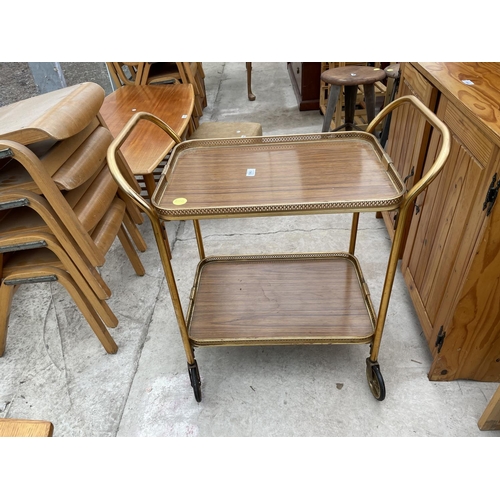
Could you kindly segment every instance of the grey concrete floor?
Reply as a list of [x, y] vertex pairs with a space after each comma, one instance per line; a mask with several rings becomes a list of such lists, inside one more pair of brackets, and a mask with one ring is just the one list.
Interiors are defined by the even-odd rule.
[[[372, 398], [365, 377], [365, 359], [368, 355], [368, 345], [321, 346], [217, 347], [195, 350], [202, 379], [203, 402], [196, 403], [190, 385], [183, 349], [149, 221], [140, 226], [149, 247], [141, 256], [147, 274], [141, 277], [135, 275], [120, 245], [115, 242], [101, 271], [114, 294], [108, 301], [120, 324], [110, 331], [120, 348], [117, 354], [108, 356], [64, 289], [57, 284], [22, 285], [13, 300], [5, 355], [0, 360], [0, 417], [51, 420], [54, 424], [56, 436], [78, 437], [197, 436], [269, 437], [273, 436], [362, 437], [464, 436], [491, 437], [499, 433], [478, 431], [477, 422], [498, 384], [468, 381], [432, 382], [426, 377], [432, 359], [401, 274], [397, 273], [379, 358], [387, 389], [387, 398], [381, 403]], [[245, 63], [204, 63], [208, 103], [202, 120], [260, 121], [265, 135], [321, 131], [322, 117], [318, 111], [299, 112], [285, 63], [254, 63], [253, 78], [254, 103], [247, 100]], [[350, 217], [343, 215], [201, 221], [207, 254], [230, 254], [346, 250], [348, 246]], [[357, 253], [376, 308], [379, 301], [390, 244], [383, 222], [371, 214], [361, 214]], [[192, 224], [168, 222], [167, 227], [173, 250], [172, 262], [185, 309], [198, 256]]]

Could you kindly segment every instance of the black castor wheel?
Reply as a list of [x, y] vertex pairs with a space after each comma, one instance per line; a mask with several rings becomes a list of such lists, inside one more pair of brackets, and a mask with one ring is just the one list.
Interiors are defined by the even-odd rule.
[[366, 361], [367, 365], [366, 370], [366, 374], [369, 386], [373, 396], [380, 401], [384, 400], [386, 395], [385, 385], [380, 369], [378, 362], [372, 362], [368, 357]]
[[202, 397], [201, 396], [201, 380], [197, 363], [196, 359], [193, 364], [188, 364], [188, 370], [192, 388], [193, 388], [195, 398], [197, 402], [201, 402]]

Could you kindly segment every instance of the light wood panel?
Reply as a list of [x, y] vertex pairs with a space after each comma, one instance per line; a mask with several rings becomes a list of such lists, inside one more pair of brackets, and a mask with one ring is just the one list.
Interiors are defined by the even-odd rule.
[[[405, 186], [407, 190], [411, 189], [416, 182], [422, 177], [422, 172], [430, 137], [431, 127], [421, 115], [412, 107], [407, 106], [396, 109], [393, 113], [388, 139], [385, 149], [393, 161], [396, 169], [401, 177], [405, 182]], [[414, 95], [431, 110], [435, 112], [437, 97], [437, 90], [424, 78], [420, 75], [410, 66], [403, 64], [405, 72], [399, 87], [398, 97], [405, 95]], [[393, 238], [397, 222], [397, 211], [382, 213], [387, 229], [391, 238]], [[405, 224], [402, 246], [399, 257], [403, 255], [405, 244], [409, 230], [410, 220]]]
[[37, 96], [0, 108], [0, 138], [15, 141], [25, 145], [49, 139], [62, 140], [72, 136], [84, 129], [96, 115], [104, 99], [104, 89], [97, 84], [91, 82], [87, 82]]
[[53, 437], [54, 427], [52, 423], [47, 421], [36, 420], [12, 419], [0, 418], [0, 437]]
[[478, 425], [481, 431], [496, 430], [500, 430], [500, 386], [496, 391], [485, 409], [478, 422]]

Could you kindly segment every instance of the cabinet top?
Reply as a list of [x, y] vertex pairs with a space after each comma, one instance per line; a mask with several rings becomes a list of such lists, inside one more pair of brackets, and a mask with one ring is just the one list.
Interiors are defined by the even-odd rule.
[[496, 143], [500, 145], [500, 63], [490, 62], [420, 62], [411, 64], [462, 111], [465, 115], [476, 122]]

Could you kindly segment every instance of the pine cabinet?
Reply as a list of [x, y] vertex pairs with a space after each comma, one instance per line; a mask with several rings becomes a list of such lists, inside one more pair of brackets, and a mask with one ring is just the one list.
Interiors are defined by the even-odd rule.
[[[500, 182], [500, 90], [500, 63], [407, 63], [403, 66], [401, 92], [410, 92], [419, 86], [427, 89], [425, 95], [431, 97], [427, 104], [449, 128], [452, 136], [452, 148], [445, 167], [434, 183], [417, 198], [408, 231], [401, 268], [433, 358], [429, 376], [431, 380], [471, 379], [481, 381], [500, 381], [500, 207], [494, 201]], [[424, 151], [406, 151], [404, 134], [423, 133], [419, 118], [398, 117], [394, 124], [405, 123], [404, 132], [397, 137], [393, 131], [391, 148], [396, 158], [402, 158], [401, 166], [418, 177], [430, 166], [439, 148], [440, 133], [430, 132]]]
[[[431, 127], [422, 115], [413, 106], [404, 106], [395, 110], [391, 119], [390, 132], [386, 146], [386, 150], [392, 159], [397, 170], [403, 180], [408, 190], [421, 178], [425, 157], [429, 142]], [[415, 96], [432, 111], [435, 112], [438, 92], [436, 88], [410, 65], [403, 63], [398, 97], [409, 95]], [[382, 215], [389, 234], [393, 238], [396, 227], [398, 223], [396, 211], [382, 213]], [[403, 235], [403, 244], [401, 250], [402, 255], [409, 228], [410, 220], [408, 220]]]

